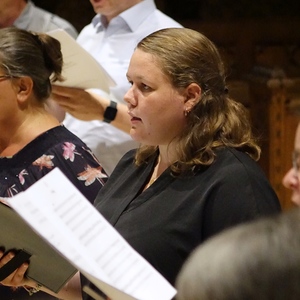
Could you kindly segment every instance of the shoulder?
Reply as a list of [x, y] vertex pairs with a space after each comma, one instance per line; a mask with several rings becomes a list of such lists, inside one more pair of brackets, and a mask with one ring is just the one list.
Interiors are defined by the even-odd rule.
[[157, 9], [153, 12], [153, 16], [156, 22], [161, 26], [163, 27], [157, 29], [159, 29], [169, 27], [175, 27], [175, 28], [179, 27], [179, 28], [183, 27], [180, 23], [170, 17], [159, 10]]
[[253, 159], [246, 153], [237, 150], [233, 148], [226, 147], [222, 148], [216, 150], [216, 159], [212, 166], [216, 168], [219, 168], [220, 172], [230, 173], [233, 172], [239, 172], [247, 174], [254, 172], [263, 175], [263, 173], [260, 167], [257, 162]]
[[248, 210], [251, 205], [253, 210], [262, 211], [267, 207], [271, 207], [275, 210], [279, 210], [279, 201], [275, 192], [266, 176], [256, 161], [255, 161], [247, 154], [231, 148], [218, 149], [216, 161], [202, 174], [205, 178], [206, 182], [210, 182], [211, 191], [214, 195], [218, 194], [220, 203], [225, 202], [225, 206], [231, 203], [242, 209], [243, 204]]
[[77, 136], [69, 130], [63, 125], [60, 125], [47, 131], [46, 133], [48, 137], [52, 137], [56, 139], [58, 141], [63, 141], [65, 140], [72, 141], [82, 144], [80, 143], [84, 144], [84, 142]]
[[135, 13], [139, 13], [140, 17], [144, 20], [142, 27], [143, 26], [147, 23], [149, 27], [154, 28], [154, 30], [157, 30], [166, 27], [181, 27], [183, 26], [176, 21], [159, 10], [155, 4], [155, 1], [151, 0], [147, 0], [149, 1], [142, 1], [136, 5], [131, 9], [130, 9], [132, 12], [135, 11]]
[[203, 186], [207, 193], [225, 199], [227, 198], [229, 202], [237, 200], [240, 203], [250, 199], [256, 202], [264, 202], [264, 199], [268, 199], [272, 202], [277, 202], [278, 199], [269, 181], [257, 162], [250, 157], [247, 154], [231, 148], [224, 148], [216, 150], [216, 159], [212, 164], [204, 169], [200, 169], [196, 176]]
[[89, 156], [94, 156], [90, 149], [80, 138], [75, 135], [62, 125], [53, 128], [42, 134], [36, 138], [35, 143], [36, 145], [40, 145], [42, 151], [49, 153], [52, 151], [56, 152], [57, 151], [61, 152], [62, 151], [71, 151], [72, 149], [78, 153], [85, 154]]
[[152, 7], [152, 8], [147, 11], [148, 12], [143, 11], [143, 19], [135, 29], [135, 33], [140, 36], [140, 39], [155, 31], [166, 28], [180, 28], [184, 27], [181, 24], [165, 14], [156, 8]]

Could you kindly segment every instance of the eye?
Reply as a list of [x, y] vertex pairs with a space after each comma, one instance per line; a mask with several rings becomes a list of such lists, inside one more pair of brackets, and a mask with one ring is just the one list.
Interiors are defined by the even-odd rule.
[[142, 83], [140, 86], [141, 90], [145, 91], [149, 91], [152, 89], [147, 85]]

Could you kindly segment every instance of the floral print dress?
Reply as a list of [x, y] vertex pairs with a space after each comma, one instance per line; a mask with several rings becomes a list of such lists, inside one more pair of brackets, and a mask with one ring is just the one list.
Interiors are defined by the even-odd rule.
[[12, 197], [18, 193], [25, 190], [53, 169], [53, 168], [58, 167], [92, 204], [97, 194], [106, 181], [108, 177], [97, 159], [89, 148], [82, 141], [63, 126], [61, 125], [45, 132], [32, 141], [12, 157], [0, 157], [0, 198]]

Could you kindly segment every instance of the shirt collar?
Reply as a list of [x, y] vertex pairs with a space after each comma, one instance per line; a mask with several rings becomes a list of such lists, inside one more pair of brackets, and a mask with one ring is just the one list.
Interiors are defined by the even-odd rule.
[[[152, 13], [156, 10], [156, 6], [154, 2], [154, 0], [143, 0], [143, 1], [126, 10], [112, 20], [119, 18], [123, 20], [123, 24], [124, 22], [126, 23], [128, 27], [132, 32], [136, 30], [143, 21]], [[101, 19], [101, 16], [102, 15], [98, 14], [93, 18], [92, 23], [94, 27], [97, 31], [98, 32], [105, 30], [106, 26], [105, 25]]]

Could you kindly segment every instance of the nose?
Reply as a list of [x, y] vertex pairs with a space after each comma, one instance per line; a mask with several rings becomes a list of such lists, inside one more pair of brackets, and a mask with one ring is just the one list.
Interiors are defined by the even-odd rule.
[[124, 97], [124, 101], [127, 103], [131, 102], [130, 101], [130, 94], [131, 88], [125, 93]]
[[287, 188], [292, 190], [297, 188], [299, 185], [299, 179], [294, 169], [292, 167], [285, 175], [282, 180], [282, 184]]
[[132, 108], [130, 107], [136, 106], [136, 102], [133, 90], [133, 86], [125, 93], [124, 98], [124, 100], [127, 104], [128, 108]]

